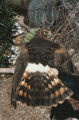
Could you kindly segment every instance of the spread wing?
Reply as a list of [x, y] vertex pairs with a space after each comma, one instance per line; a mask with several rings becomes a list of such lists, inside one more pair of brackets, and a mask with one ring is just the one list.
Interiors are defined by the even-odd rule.
[[49, 75], [51, 76], [47, 75], [49, 74], [37, 72], [33, 73], [29, 73], [26, 71], [25, 71], [20, 82], [19, 81], [19, 85], [16, 92], [17, 100], [20, 100], [28, 105], [36, 106], [39, 105], [46, 105], [51, 106], [49, 105], [56, 106], [57, 106], [58, 103], [63, 103], [64, 101], [65, 100], [70, 98], [70, 97], [73, 93], [70, 89], [65, 86], [64, 85], [61, 81], [62, 80], [57, 79], [59, 78], [53, 75]]

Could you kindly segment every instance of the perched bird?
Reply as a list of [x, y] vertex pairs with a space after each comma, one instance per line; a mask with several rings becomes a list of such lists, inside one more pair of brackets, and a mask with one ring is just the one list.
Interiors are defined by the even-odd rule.
[[28, 105], [34, 105], [32, 106], [38, 105], [58, 106], [58, 103], [63, 103], [64, 101], [65, 100], [70, 98], [70, 97], [73, 93], [70, 89], [65, 86], [58, 77], [58, 71], [60, 72], [73, 73], [73, 67], [72, 62], [68, 53], [66, 49], [62, 45], [51, 41], [52, 36], [50, 36], [51, 32], [46, 30], [40, 29], [35, 29], [35, 31], [33, 33], [31, 29], [31, 33], [29, 37], [29, 34], [27, 35], [26, 40], [27, 41], [23, 47], [19, 57], [18, 58], [16, 62], [16, 66], [15, 71], [13, 78], [12, 87], [11, 102], [16, 108], [16, 101], [20, 100], [20, 101], [24, 102]]
[[[59, 102], [60, 104], [62, 103], [67, 99], [71, 98], [70, 97], [73, 93], [70, 89], [65, 86], [57, 76], [58, 76], [58, 70], [54, 68], [49, 67], [48, 65], [44, 66], [40, 63], [38, 64], [32, 63], [28, 63], [28, 64], [21, 78], [21, 80], [20, 80], [16, 89], [15, 96], [15, 102], [19, 100], [27, 104], [28, 105], [36, 106], [40, 105], [41, 106], [45, 105], [50, 106], [57, 106]], [[14, 101], [12, 97], [12, 102]]]

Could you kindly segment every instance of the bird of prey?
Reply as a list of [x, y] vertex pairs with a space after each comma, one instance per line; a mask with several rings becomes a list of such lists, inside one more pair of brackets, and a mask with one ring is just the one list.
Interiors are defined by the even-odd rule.
[[58, 103], [63, 103], [65, 99], [68, 99], [73, 93], [70, 89], [65, 86], [58, 77], [58, 71], [61, 72], [65, 72], [69, 73], [73, 72], [73, 68], [71, 60], [69, 55], [65, 48], [61, 46], [61, 45], [57, 43], [53, 43], [51, 40], [52, 36], [51, 37], [50, 35], [50, 31], [48, 34], [50, 36], [47, 36], [47, 31], [45, 30], [43, 31], [39, 30], [35, 30], [34, 34], [33, 32], [32, 34], [32, 30], [30, 36], [28, 35], [27, 34], [26, 41], [28, 41], [22, 48], [22, 50], [19, 58], [17, 59], [16, 64], [15, 72], [13, 77], [12, 88], [11, 100], [12, 104], [16, 107], [16, 101], [20, 100], [28, 105], [48, 105], [57, 106]]

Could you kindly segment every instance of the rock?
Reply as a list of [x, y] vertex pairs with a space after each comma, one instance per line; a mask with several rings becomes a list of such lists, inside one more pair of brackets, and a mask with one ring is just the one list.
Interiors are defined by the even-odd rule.
[[14, 29], [11, 31], [17, 31], [13, 34], [11, 35], [13, 36], [17, 36], [23, 33], [25, 31], [23, 31], [21, 26], [20, 26], [18, 22], [15, 22], [16, 30]]
[[[8, 0], [8, 4], [15, 8], [15, 9], [24, 10], [26, 12], [27, 12], [28, 6], [31, 0]], [[21, 11], [20, 10], [20, 12], [21, 12]]]
[[46, 26], [51, 27], [55, 27], [52, 25], [56, 25], [57, 27], [58, 23], [60, 26], [65, 20], [64, 16], [70, 12], [71, 12], [72, 9], [76, 6], [78, 2], [77, 0], [76, 1], [72, 0], [74, 1], [69, 0], [71, 1], [63, 0], [39, 0], [41, 1], [37, 0], [32, 0], [29, 5], [28, 14], [31, 26], [36, 26], [37, 28], [37, 26], [41, 27], [44, 26], [44, 27]]
[[39, 0], [41, 1], [37, 0], [32, 0], [29, 6], [28, 10], [28, 14], [31, 26], [36, 26], [37, 28], [37, 26], [41, 27], [46, 25], [47, 23], [48, 25], [52, 22], [53, 16], [53, 10], [52, 9], [53, 5], [53, 1], [51, 0]]
[[14, 65], [16, 62], [16, 60], [20, 54], [20, 50], [21, 52], [20, 47], [16, 46], [13, 45], [11, 49], [14, 50], [15, 54], [13, 54], [9, 60], [9, 64], [10, 63]]

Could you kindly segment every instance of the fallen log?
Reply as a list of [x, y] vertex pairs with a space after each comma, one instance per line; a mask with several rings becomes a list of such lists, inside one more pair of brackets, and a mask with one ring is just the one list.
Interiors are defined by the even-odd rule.
[[0, 74], [13, 74], [15, 69], [16, 68], [0, 68]]

